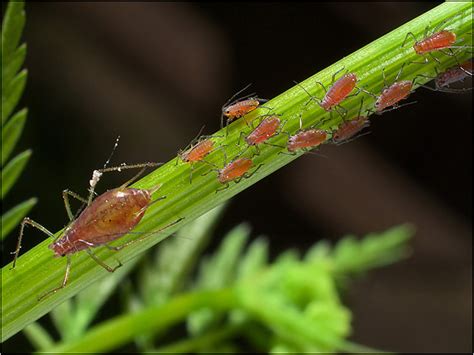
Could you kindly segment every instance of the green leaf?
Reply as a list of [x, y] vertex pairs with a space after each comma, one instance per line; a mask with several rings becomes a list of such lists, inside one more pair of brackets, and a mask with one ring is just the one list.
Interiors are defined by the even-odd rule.
[[18, 74], [14, 78], [2, 94], [2, 125], [5, 123], [17, 104], [20, 99], [23, 92], [26, 84], [27, 74], [27, 70], [25, 69]]
[[2, 66], [10, 61], [10, 57], [12, 56], [20, 41], [25, 22], [24, 1], [10, 1], [7, 6], [5, 16], [3, 20], [1, 37], [2, 41]]
[[252, 242], [245, 253], [241, 259], [239, 263], [238, 270], [238, 279], [249, 277], [255, 274], [259, 271], [263, 269], [268, 264], [269, 254], [268, 245], [268, 241], [262, 237], [259, 237]]
[[6, 125], [2, 127], [2, 166], [4, 165], [9, 157], [15, 146], [22, 132], [26, 119], [27, 113], [27, 109], [25, 108], [14, 115], [12, 119], [8, 121]]
[[39, 323], [35, 322], [30, 324], [26, 327], [25, 327], [23, 331], [27, 338], [33, 345], [37, 350], [46, 350], [50, 348], [54, 345], [54, 341], [50, 335]]
[[[204, 259], [200, 266], [198, 279], [196, 283], [195, 287], [199, 289], [209, 290], [221, 288], [232, 284], [236, 281], [237, 267], [238, 263], [246, 242], [250, 234], [250, 228], [248, 224], [242, 223], [231, 230], [224, 238], [218, 249], [211, 258]], [[211, 309], [203, 309], [189, 316], [188, 321], [188, 328], [192, 335], [200, 334], [217, 323], [221, 316]]]
[[[255, 168], [260, 167], [252, 176], [230, 184], [225, 190], [215, 192], [223, 187], [209, 164], [196, 164], [193, 182], [189, 183], [189, 164], [173, 159], [132, 185], [137, 188], [151, 188], [163, 183], [160, 193], [168, 198], [150, 206], [136, 230], [142, 232], [156, 231], [182, 218], [179, 222], [149, 238], [131, 245], [116, 253], [102, 248], [96, 251], [101, 260], [113, 262], [113, 256], [125, 263], [155, 245], [181, 227], [301, 156], [304, 152], [291, 156], [279, 154], [283, 150], [275, 146], [264, 146], [259, 155], [251, 157]], [[330, 83], [334, 73], [344, 67], [348, 71], [357, 73], [358, 85], [371, 92], [379, 93], [384, 85], [381, 74], [384, 67], [387, 81], [393, 80], [402, 65], [406, 64], [399, 80], [412, 80], [417, 77], [413, 90], [431, 80], [418, 75], [435, 76], [435, 69], [442, 71], [473, 56], [468, 49], [457, 51], [456, 57], [434, 53], [439, 62], [431, 61], [424, 65], [414, 64], [421, 59], [413, 50], [412, 45], [401, 46], [407, 33], [412, 32], [416, 38], [421, 38], [428, 23], [434, 26], [442, 22], [462, 40], [463, 46], [472, 46], [472, 36], [468, 35], [472, 27], [472, 14], [473, 4], [469, 2], [446, 2], [412, 20], [317, 73], [301, 83], [311, 94], [321, 97], [325, 93], [318, 83]], [[93, 282], [109, 275], [85, 253], [74, 255], [68, 286], [38, 303], [37, 296], [57, 286], [63, 276], [65, 260], [51, 257], [51, 252], [47, 247], [49, 241], [44, 241], [19, 257], [16, 268], [10, 271], [11, 264], [2, 269], [2, 342]], [[316, 104], [308, 104], [308, 95], [297, 84], [264, 104], [285, 117], [285, 132], [294, 133], [299, 129], [300, 114], [305, 106], [304, 117], [305, 127], [316, 125], [330, 133], [343, 122], [343, 116], [335, 114], [329, 119], [326, 111]], [[237, 143], [243, 130], [247, 131], [249, 121], [267, 113], [268, 109], [261, 107], [230, 124], [227, 128], [213, 134], [217, 146], [224, 147], [227, 157], [237, 157], [245, 148]], [[361, 94], [347, 99], [344, 104], [349, 119], [359, 113]], [[205, 158], [209, 162], [222, 167], [222, 149], [218, 149]], [[373, 109], [375, 98], [363, 94], [364, 104], [361, 115]], [[272, 145], [287, 145], [287, 135], [281, 134], [272, 138]], [[129, 234], [120, 238], [117, 245], [133, 240], [137, 235]], [[244, 155], [251, 156], [252, 150], [247, 150]]]
[[215, 226], [222, 214], [226, 205], [224, 204], [215, 208], [179, 230], [173, 238], [163, 243], [157, 250], [154, 266], [146, 270], [147, 275], [140, 284], [142, 288], [141, 294], [143, 295], [146, 305], [157, 305], [167, 300], [169, 296], [175, 293], [182, 288], [189, 274], [192, 270], [200, 254], [209, 241]]
[[335, 271], [341, 274], [361, 273], [373, 268], [390, 264], [408, 256], [409, 252], [406, 243], [409, 238], [414, 234], [414, 228], [408, 224], [404, 224], [390, 229], [381, 233], [371, 233], [358, 242], [353, 236], [345, 237], [334, 249], [332, 257]]
[[2, 91], [6, 90], [9, 85], [11, 81], [23, 65], [26, 55], [27, 50], [27, 46], [25, 43], [16, 49], [13, 55], [8, 62], [4, 63], [2, 75]]
[[71, 300], [71, 306], [65, 313], [62, 307], [55, 308], [51, 313], [63, 341], [74, 341], [82, 337], [82, 336], [99, 311], [102, 306], [108, 299], [123, 280], [134, 268], [140, 258], [136, 258], [118, 269], [105, 280], [96, 282], [79, 293], [75, 298]]
[[37, 202], [37, 198], [31, 198], [19, 204], [2, 215], [1, 224], [2, 227], [1, 240], [4, 240], [7, 235], [15, 228]]
[[7, 165], [2, 171], [2, 198], [3, 200], [10, 189], [12, 187], [23, 170], [31, 155], [33, 151], [27, 150], [18, 155], [10, 161]]

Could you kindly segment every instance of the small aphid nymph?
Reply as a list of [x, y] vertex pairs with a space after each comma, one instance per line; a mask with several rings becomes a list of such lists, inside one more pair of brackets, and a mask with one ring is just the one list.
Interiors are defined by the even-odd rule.
[[353, 73], [349, 73], [344, 75], [335, 82], [327, 92], [323, 99], [321, 101], [320, 105], [324, 110], [328, 111], [332, 110], [335, 106], [339, 105], [353, 90], [357, 82], [357, 76]]
[[248, 158], [240, 158], [233, 161], [226, 165], [221, 169], [219, 170], [218, 175], [218, 180], [221, 184], [225, 184], [238, 179], [244, 176], [249, 170], [253, 164], [252, 160]]

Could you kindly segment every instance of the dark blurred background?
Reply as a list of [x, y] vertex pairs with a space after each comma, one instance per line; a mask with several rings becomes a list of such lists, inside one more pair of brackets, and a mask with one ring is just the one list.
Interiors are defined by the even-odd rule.
[[[62, 227], [67, 219], [60, 193], [66, 187], [83, 194], [92, 170], [101, 166], [108, 156], [118, 134], [122, 139], [112, 162], [167, 161], [190, 142], [204, 123], [208, 135], [219, 128], [220, 107], [234, 93], [250, 82], [259, 96], [269, 99], [291, 87], [293, 80], [300, 81], [439, 4], [435, 2], [317, 3], [229, 4], [207, 3], [76, 3], [28, 3], [25, 38], [28, 44], [28, 83], [22, 104], [29, 107], [28, 121], [18, 150], [33, 147], [34, 154], [22, 178], [4, 202], [4, 210], [29, 197], [38, 196], [39, 203], [30, 216], [54, 231]], [[472, 256], [471, 249], [472, 175], [471, 94], [449, 94], [419, 89], [411, 98], [419, 103], [384, 114], [373, 120], [370, 134], [342, 146], [325, 146], [321, 151], [327, 158], [308, 155], [298, 159], [235, 197], [219, 227], [219, 236], [241, 221], [249, 221], [255, 235], [268, 234], [274, 255], [290, 247], [303, 251], [319, 239], [339, 240], [346, 233], [364, 234], [383, 230], [400, 223], [412, 222], [418, 230], [412, 242], [413, 255], [405, 261], [373, 272], [353, 284], [344, 300], [354, 313], [353, 341], [378, 348], [404, 352], [472, 352]], [[24, 336], [19, 334], [4, 344], [4, 351], [31, 350]], [[23, 246], [27, 249], [45, 237], [31, 231]], [[124, 179], [119, 174], [104, 179], [103, 187], [119, 185]], [[15, 237], [10, 237], [4, 250], [14, 250]]]

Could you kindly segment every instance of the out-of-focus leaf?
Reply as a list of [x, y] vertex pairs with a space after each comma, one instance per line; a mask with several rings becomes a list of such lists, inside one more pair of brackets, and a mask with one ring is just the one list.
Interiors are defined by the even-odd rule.
[[4, 124], [16, 106], [21, 97], [24, 90], [26, 84], [27, 74], [27, 70], [25, 69], [15, 76], [15, 77], [5, 89], [2, 93], [2, 124]]
[[27, 113], [27, 109], [23, 109], [15, 114], [6, 124], [2, 129], [2, 166], [4, 165], [9, 157], [15, 146], [22, 132], [26, 119]]
[[10, 1], [8, 4], [3, 21], [2, 28], [1, 38], [2, 42], [2, 64], [8, 62], [13, 54], [19, 43], [22, 33], [24, 26], [25, 21], [24, 2], [22, 1]]
[[2, 75], [2, 91], [6, 89], [18, 71], [19, 71], [23, 64], [26, 56], [27, 46], [24, 42], [21, 46], [16, 49], [13, 55], [8, 62], [3, 63], [2, 70], [3, 70]]
[[38, 323], [34, 322], [25, 327], [23, 331], [26, 336], [36, 349], [37, 350], [46, 350], [52, 347], [54, 343], [54, 341], [48, 332]]
[[2, 171], [2, 200], [10, 189], [12, 187], [23, 170], [31, 155], [33, 151], [27, 150], [18, 155], [10, 161]]
[[1, 240], [3, 240], [20, 222], [37, 202], [37, 198], [31, 198], [14, 207], [2, 215], [1, 219], [2, 223]]

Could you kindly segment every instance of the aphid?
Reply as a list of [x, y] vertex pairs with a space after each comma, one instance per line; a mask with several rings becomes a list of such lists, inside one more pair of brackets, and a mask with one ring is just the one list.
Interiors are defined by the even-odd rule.
[[[110, 272], [115, 271], [121, 264], [113, 268], [106, 264], [93, 253], [91, 248], [103, 245], [109, 249], [117, 251], [131, 244], [142, 240], [151, 235], [159, 232], [179, 222], [182, 218], [156, 231], [146, 233], [140, 238], [129, 241], [119, 246], [111, 246], [107, 244], [130, 232], [140, 221], [150, 205], [166, 197], [162, 196], [152, 201], [151, 195], [163, 185], [159, 184], [150, 189], [139, 189], [127, 187], [144, 172], [147, 167], [154, 167], [161, 164], [155, 163], [146, 163], [133, 165], [106, 168], [94, 170], [89, 189], [89, 198], [85, 199], [70, 190], [63, 190], [63, 197], [66, 210], [70, 221], [62, 233], [57, 237], [47, 229], [38, 223], [26, 217], [22, 221], [16, 250], [12, 266], [14, 269], [21, 246], [21, 242], [25, 225], [30, 224], [55, 240], [48, 246], [54, 253], [55, 257], [67, 257], [66, 271], [62, 282], [60, 286], [51, 290], [40, 296], [38, 300], [52, 294], [65, 287], [68, 281], [71, 264], [71, 254], [84, 250], [101, 266]], [[135, 176], [119, 187], [108, 191], [93, 199], [95, 187], [101, 175], [106, 172], [117, 171], [134, 168], [142, 168]], [[69, 202], [70, 195], [87, 205], [76, 220], [72, 213]]]
[[464, 81], [465, 78], [472, 76], [472, 62], [469, 60], [459, 65], [449, 69], [442, 73], [437, 75], [435, 81], [436, 89], [437, 91], [454, 92], [458, 92], [470, 90], [473, 88], [459, 89], [454, 89], [449, 87], [450, 85], [460, 81]]
[[288, 139], [286, 147], [289, 153], [283, 152], [279, 152], [279, 154], [284, 154], [295, 155], [299, 149], [300, 150], [308, 151], [318, 146], [323, 143], [327, 140], [327, 135], [326, 131], [316, 128], [302, 129], [302, 115], [300, 115], [300, 128], [295, 134], [291, 135], [287, 132], [282, 132], [288, 135]]
[[[450, 49], [457, 48], [467, 48], [462, 46], [454, 46], [457, 38], [455, 33], [445, 29], [438, 31], [439, 28], [444, 25], [445, 20], [432, 29], [432, 34], [428, 36], [429, 26], [425, 28], [423, 39], [417, 40], [416, 36], [411, 32], [408, 32], [401, 47], [404, 47], [409, 36], [411, 36], [414, 40], [413, 48], [416, 53], [424, 57], [424, 62], [419, 63], [422, 64], [428, 63], [428, 59], [423, 55], [427, 54], [434, 60], [439, 63], [441, 61], [432, 55], [433, 52], [441, 51], [444, 54], [450, 56], [456, 56]], [[449, 48], [450, 52], [444, 51], [444, 50]]]
[[[176, 164], [177, 166], [179, 159], [184, 162], [190, 164], [190, 183], [192, 183], [192, 176], [195, 164], [199, 162], [208, 163], [203, 159], [214, 150], [215, 145], [214, 141], [206, 137], [210, 136], [204, 136], [198, 139], [202, 131], [203, 127], [198, 134], [188, 146], [186, 149], [178, 151], [178, 158]], [[197, 143], [193, 145], [193, 142], [197, 142]]]
[[[382, 74], [384, 86], [380, 95], [378, 96], [362, 88], [360, 89], [364, 92], [372, 96], [376, 99], [375, 106], [375, 113], [379, 115], [390, 110], [401, 107], [402, 106], [397, 104], [402, 100], [408, 97], [412, 91], [413, 85], [415, 79], [411, 81], [406, 80], [398, 81], [399, 78], [405, 65], [405, 62], [401, 67], [395, 78], [393, 83], [387, 86], [384, 69], [382, 70]], [[394, 108], [387, 110], [386, 109], [390, 107]]]
[[387, 108], [396, 105], [400, 101], [408, 97], [411, 92], [413, 85], [412, 81], [403, 80], [398, 82], [397, 81], [382, 90], [375, 103], [376, 113], [381, 113]]
[[361, 115], [361, 112], [363, 104], [363, 100], [361, 100], [361, 104], [358, 115], [352, 120], [343, 122], [338, 128], [332, 135], [332, 141], [336, 144], [340, 144], [348, 141], [364, 128], [369, 126], [369, 121], [368, 117]]
[[435, 67], [436, 76], [432, 77], [422, 74], [417, 75], [431, 80], [435, 79], [434, 80], [435, 86], [434, 88], [430, 86], [426, 85], [420, 85], [423, 87], [430, 90], [434, 91], [438, 91], [450, 93], [459, 93], [466, 92], [473, 89], [472, 87], [464, 88], [453, 88], [449, 86], [455, 83], [464, 81], [464, 79], [468, 77], [472, 77], [472, 61], [469, 60], [460, 65], [450, 68], [440, 74]]
[[252, 84], [250, 84], [235, 94], [229, 99], [227, 103], [222, 106], [221, 123], [221, 128], [225, 127], [224, 126], [224, 117], [227, 118], [226, 122], [226, 126], [231, 122], [258, 108], [260, 103], [268, 101], [254, 96], [252, 96], [256, 94], [253, 93], [245, 97], [235, 101], [231, 102], [235, 97], [248, 88]]
[[212, 169], [208, 172], [202, 175], [207, 175], [211, 171], [217, 172], [218, 176], [218, 181], [225, 186], [217, 189], [216, 192], [226, 189], [230, 186], [229, 183], [233, 181], [239, 183], [242, 178], [250, 178], [262, 165], [261, 163], [253, 172], [249, 174], [248, 171], [252, 168], [253, 164], [252, 159], [248, 158], [243, 158], [235, 157], [230, 163], [226, 163], [227, 158], [224, 151], [224, 165], [222, 169], [218, 169], [216, 165], [216, 169]]
[[357, 80], [356, 74], [352, 73], [347, 73], [334, 82], [336, 74], [345, 68], [342, 69], [333, 74], [331, 86], [328, 91], [322, 83], [318, 82], [316, 83], [320, 84], [326, 93], [324, 97], [320, 100], [309, 94], [307, 90], [303, 86], [299, 84], [303, 89], [311, 98], [311, 100], [315, 100], [325, 111], [330, 111], [335, 108], [345, 99], [346, 99], [356, 86]]
[[[266, 141], [277, 134], [280, 127], [281, 122], [278, 116], [271, 116], [262, 120], [256, 128], [248, 135], [244, 139], [249, 146], [254, 146], [257, 151], [257, 154], [259, 154], [259, 149], [258, 145], [262, 144], [266, 144]], [[245, 133], [241, 132], [241, 137], [243, 133]], [[240, 137], [239, 140], [240, 143]]]

